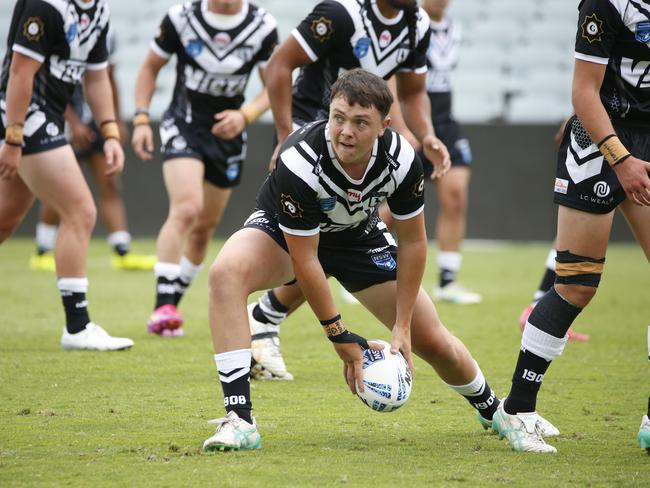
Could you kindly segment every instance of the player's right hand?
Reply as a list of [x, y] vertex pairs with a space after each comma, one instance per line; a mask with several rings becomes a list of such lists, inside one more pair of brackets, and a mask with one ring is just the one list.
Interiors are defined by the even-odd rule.
[[142, 160], [151, 160], [153, 152], [153, 132], [151, 126], [148, 124], [139, 124], [134, 129], [131, 143], [136, 155]]
[[103, 149], [105, 154], [106, 168], [105, 175], [109, 176], [122, 172], [124, 165], [124, 153], [121, 144], [117, 139], [109, 138], [104, 143]]
[[22, 147], [4, 143], [0, 148], [0, 178], [3, 180], [10, 180], [15, 176], [18, 170], [22, 156]]
[[642, 160], [633, 156], [632, 155], [618, 165], [614, 166], [614, 170], [622, 187], [628, 198], [638, 205], [645, 206], [650, 206], [650, 179], [648, 174], [650, 173], [650, 163]]
[[[356, 394], [358, 385], [359, 391], [364, 391], [363, 380], [363, 350], [358, 343], [333, 343], [335, 350], [343, 362], [343, 372], [344, 378], [352, 394]], [[380, 344], [372, 341], [368, 343], [369, 349], [376, 350], [380, 350], [384, 347]]]
[[422, 148], [426, 158], [433, 164], [433, 171], [431, 176], [431, 180], [434, 180], [444, 175], [451, 168], [451, 159], [447, 147], [436, 137], [432, 135], [427, 135], [422, 141]]

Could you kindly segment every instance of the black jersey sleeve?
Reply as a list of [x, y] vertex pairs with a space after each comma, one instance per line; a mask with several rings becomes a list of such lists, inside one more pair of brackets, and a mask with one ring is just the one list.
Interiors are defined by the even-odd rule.
[[316, 192], [302, 178], [287, 167], [280, 156], [278, 163], [275, 176], [277, 183], [277, 204], [278, 220], [281, 230], [291, 235], [308, 236], [317, 234], [320, 230], [321, 211], [318, 204]]
[[162, 58], [167, 59], [182, 49], [182, 45], [175, 27], [170, 18], [168, 13], [163, 19], [160, 25], [156, 36], [150, 45], [154, 52]]
[[[424, 207], [424, 177], [422, 163], [418, 155], [409, 145], [402, 150], [410, 155], [412, 151], [412, 160], [410, 165], [401, 179], [394, 193], [387, 198], [388, 205], [394, 218], [398, 220], [405, 220], [413, 217], [423, 211]], [[404, 138], [401, 138], [403, 146], [408, 144]], [[400, 173], [403, 169], [399, 168], [397, 177], [400, 178]]]
[[336, 50], [341, 43], [348, 42], [354, 32], [354, 24], [344, 6], [337, 2], [326, 0], [317, 4], [304, 20], [293, 30], [292, 34], [312, 61], [313, 62]]
[[108, 22], [101, 32], [96, 44], [88, 55], [86, 68], [89, 70], [97, 70], [106, 68], [108, 66], [109, 54], [109, 43], [108, 34], [110, 28]]
[[278, 43], [278, 33], [277, 28], [274, 28], [264, 39], [261, 47], [257, 55], [257, 62], [263, 65], [269, 60], [274, 50]]
[[22, 10], [16, 18], [17, 22], [13, 30], [14, 36], [10, 42], [13, 50], [43, 63], [53, 47], [60, 42], [63, 34], [63, 19], [56, 9], [42, 0], [17, 2], [16, 8]]
[[607, 64], [620, 30], [626, 28], [618, 12], [611, 2], [606, 0], [584, 0], [580, 3], [575, 48], [575, 58], [600, 64]]

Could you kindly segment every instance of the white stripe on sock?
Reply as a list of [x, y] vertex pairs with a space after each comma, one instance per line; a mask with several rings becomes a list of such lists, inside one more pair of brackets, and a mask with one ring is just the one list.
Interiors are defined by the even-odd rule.
[[563, 338], [557, 338], [539, 329], [529, 322], [527, 322], [522, 336], [521, 344], [521, 348], [530, 352], [550, 362], [561, 355], [568, 340], [568, 334]]

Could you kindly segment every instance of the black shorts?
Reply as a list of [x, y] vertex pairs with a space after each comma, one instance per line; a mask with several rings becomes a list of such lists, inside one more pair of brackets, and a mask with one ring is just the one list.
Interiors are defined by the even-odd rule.
[[[335, 278], [350, 292], [356, 292], [377, 284], [397, 280], [397, 247], [393, 238], [388, 231], [384, 223], [380, 221], [375, 230], [362, 239], [349, 243], [342, 243], [336, 246], [319, 245], [318, 258], [326, 274]], [[275, 216], [264, 210], [256, 209], [244, 223], [243, 228], [253, 228], [263, 231], [268, 235], [283, 249], [288, 252], [287, 245], [282, 231]]]
[[[54, 149], [68, 144], [64, 129], [64, 119], [62, 114], [55, 113], [46, 108], [42, 108], [32, 103], [28, 109], [23, 129], [24, 139], [22, 154], [27, 155], [34, 154]], [[0, 132], [1, 142], [4, 142], [5, 127], [3, 121], [6, 120], [6, 115], [4, 110], [2, 110], [0, 120]]]
[[82, 150], [75, 150], [75, 154], [76, 158], [80, 161], [89, 159], [91, 155], [99, 153], [103, 155], [104, 151], [103, 147], [105, 142], [101, 135], [100, 131], [98, 127], [94, 121], [89, 122], [91, 123], [86, 124], [94, 134], [95, 138], [89, 145], [86, 149]]
[[160, 126], [160, 134], [162, 143], [161, 150], [164, 160], [187, 157], [197, 159], [203, 162], [205, 169], [204, 179], [216, 186], [222, 188], [235, 187], [240, 182], [242, 166], [246, 155], [246, 131], [231, 140], [222, 140], [213, 135], [210, 131], [210, 127], [188, 124], [184, 120], [170, 116], [166, 113]]
[[[578, 119], [574, 116], [567, 123], [559, 150], [554, 192], [554, 202], [564, 206], [590, 213], [603, 214], [614, 210], [626, 197], [615, 172], [606, 161]], [[633, 156], [647, 161], [650, 160], [650, 128], [626, 124], [613, 120], [615, 130], [622, 143]]]
[[[438, 122], [434, 121], [434, 128], [436, 135], [445, 145], [449, 152], [452, 166], [463, 166], [470, 167], [472, 160], [471, 148], [468, 140], [465, 136], [459, 123], [453, 118]], [[422, 150], [420, 150], [419, 155], [423, 162], [425, 177], [430, 177], [433, 170], [432, 164], [426, 159]]]

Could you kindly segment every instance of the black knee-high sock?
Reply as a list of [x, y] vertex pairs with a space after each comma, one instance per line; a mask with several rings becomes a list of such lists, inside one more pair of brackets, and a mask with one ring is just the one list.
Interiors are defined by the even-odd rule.
[[278, 325], [286, 318], [288, 311], [288, 307], [281, 303], [277, 298], [273, 290], [269, 290], [260, 298], [253, 310], [253, 317], [259, 322], [269, 324]]
[[500, 402], [490, 387], [477, 363], [476, 365], [477, 371], [476, 376], [472, 382], [464, 385], [447, 385], [452, 389], [466, 398], [469, 402], [480, 414], [484, 419], [491, 420]]
[[241, 349], [213, 355], [215, 360], [224, 395], [224, 405], [227, 412], [234, 411], [242, 419], [250, 423], [253, 423], [251, 412], [252, 408], [252, 404], [250, 396], [250, 375], [251, 353], [251, 349]]
[[550, 291], [543, 297], [534, 309], [530, 316], [522, 337], [521, 349], [512, 379], [512, 387], [504, 406], [505, 411], [510, 414], [521, 412], [533, 412], [536, 408], [536, 400], [545, 374], [552, 360], [559, 356], [562, 352], [566, 343], [566, 333], [575, 319], [582, 309], [571, 304], [562, 298], [552, 286]]
[[88, 287], [88, 282], [87, 278], [59, 278], [57, 284], [61, 295], [66, 317], [66, 329], [68, 333], [73, 334], [83, 331], [90, 320], [87, 305], [86, 294]]

